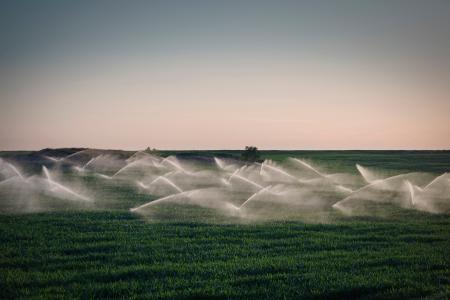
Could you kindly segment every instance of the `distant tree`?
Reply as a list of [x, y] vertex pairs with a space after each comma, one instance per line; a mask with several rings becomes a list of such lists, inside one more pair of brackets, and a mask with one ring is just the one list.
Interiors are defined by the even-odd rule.
[[148, 147], [143, 151], [149, 154], [155, 155], [157, 156], [159, 155], [159, 151], [155, 148], [152, 148], [152, 149], [149, 147]]
[[248, 162], [254, 162], [258, 161], [260, 157], [259, 154], [257, 147], [253, 146], [246, 146], [244, 151], [242, 152], [241, 157], [242, 160]]

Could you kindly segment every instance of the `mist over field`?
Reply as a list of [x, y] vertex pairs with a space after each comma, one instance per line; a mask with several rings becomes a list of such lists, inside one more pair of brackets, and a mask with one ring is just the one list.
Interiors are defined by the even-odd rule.
[[[382, 164], [372, 168], [357, 164], [352, 168], [327, 167], [323, 162], [288, 156], [281, 160], [264, 159], [257, 162], [247, 162], [232, 156], [171, 155], [161, 156], [150, 151], [131, 152], [84, 149], [63, 155], [55, 149], [53, 155], [41, 151], [30, 154], [31, 160], [15, 160], [14, 156], [0, 160], [0, 208], [1, 212], [18, 213], [73, 209], [93, 210], [104, 209], [115, 209], [117, 205], [150, 220], [181, 220], [189, 215], [192, 220], [207, 221], [211, 215], [229, 222], [273, 220], [295, 218], [302, 219], [312, 214], [321, 215], [322, 222], [333, 215], [352, 216], [387, 216], [392, 209], [416, 210], [437, 214], [447, 214], [450, 208], [450, 177], [447, 172], [439, 173], [418, 171], [408, 172], [383, 168]], [[140, 199], [134, 203], [119, 203], [125, 189], [129, 197]]]

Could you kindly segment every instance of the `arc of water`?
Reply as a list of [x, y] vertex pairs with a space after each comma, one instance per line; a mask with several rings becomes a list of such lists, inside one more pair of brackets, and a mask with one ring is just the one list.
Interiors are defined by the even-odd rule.
[[158, 181], [162, 180], [179, 192], [183, 192], [184, 191], [180, 188], [174, 183], [166, 177], [164, 175], [160, 175], [162, 176], [159, 176], [154, 180], [150, 183], [150, 185], [156, 183]]
[[87, 151], [89, 149], [84, 149], [86, 150], [81, 150], [66, 156], [62, 158], [56, 158], [48, 156], [43, 155], [45, 156], [44, 157], [55, 162], [61, 162], [72, 157], [76, 155]]
[[51, 183], [57, 187], [74, 196], [77, 198], [78, 198], [85, 201], [90, 201], [90, 199], [84, 196], [77, 193], [65, 186], [56, 182], [52, 181]]
[[263, 169], [264, 165], [264, 160], [260, 165], [260, 170], [259, 174], [261, 177]]
[[44, 155], [42, 156], [45, 158], [54, 162], [61, 162], [72, 157], [76, 155], [87, 151], [89, 149], [84, 149], [86, 150], [81, 150], [66, 156], [61, 158], [55, 158], [50, 156]]
[[[211, 189], [212, 188], [199, 188], [201, 189], [196, 189], [170, 195], [151, 201], [137, 207], [133, 208], [130, 209], [131, 212], [134, 212], [143, 208], [155, 205], [159, 203], [168, 201], [177, 197], [186, 195], [189, 197], [190, 195], [200, 191]], [[225, 205], [229, 208], [231, 208], [235, 210], [239, 210], [240, 209], [231, 203], [225, 201]]]
[[[264, 164], [263, 162], [264, 167], [268, 168], [285, 176], [295, 180], [298, 181], [298, 178], [281, 169], [268, 164]], [[262, 166], [261, 169], [262, 171]]]
[[163, 168], [167, 168], [163, 166], [159, 163], [159, 161], [152, 160], [152, 165], [157, 168], [159, 169]]
[[424, 189], [416, 185], [414, 185], [414, 187], [417, 191], [422, 192], [424, 191]]
[[42, 156], [47, 159], [55, 162], [58, 162], [63, 159], [59, 158], [59, 159], [45, 155]]
[[320, 172], [309, 164], [305, 162], [302, 160], [296, 158], [292, 158], [294, 161], [309, 169], [321, 177], [327, 177], [326, 175]]
[[[344, 192], [348, 193], [352, 193], [354, 191], [353, 190], [349, 188], [342, 185], [338, 184], [328, 177], [329, 176], [320, 172], [309, 164], [305, 162], [302, 160], [296, 158], [292, 158], [294, 161], [302, 165], [311, 170], [318, 175], [323, 178], [327, 180], [333, 184], [334, 185], [336, 185], [336, 188]], [[314, 181], [314, 179], [304, 180], [299, 180], [301, 179], [298, 180], [302, 183], [306, 183], [307, 184], [313, 181]]]
[[95, 173], [100, 177], [106, 179], [112, 179], [112, 177], [101, 173]]
[[5, 184], [9, 182], [10, 181], [15, 180], [13, 179], [17, 177], [18, 176], [14, 176], [10, 177], [2, 181], [0, 181], [0, 186]]
[[145, 189], [148, 189], [150, 187], [146, 185], [142, 182], [140, 181], [139, 181], [137, 181], [137, 185]]
[[224, 167], [223, 163], [219, 158], [215, 157], [214, 156], [214, 160], [216, 164], [220, 169], [224, 169]]
[[409, 180], [405, 180], [405, 184], [407, 185], [410, 195], [411, 204], [414, 206], [415, 204], [415, 193], [414, 188], [412, 184]]
[[356, 164], [356, 167], [358, 171], [365, 181], [370, 184], [371, 183], [377, 180], [381, 180], [379, 179], [378, 179], [373, 175], [371, 175], [369, 170], [368, 170], [364, 167], [358, 164]]
[[248, 183], [258, 188], [262, 189], [264, 187], [259, 184], [253, 181], [238, 174], [233, 174], [235, 175], [232, 175], [228, 181], [230, 182], [232, 178], [236, 178], [240, 179], [240, 180]]
[[81, 150], [66, 156], [60, 160], [64, 160], [72, 157], [76, 155], [87, 151], [89, 149], [84, 149], [86, 150]]
[[13, 170], [13, 172], [17, 174], [21, 179], [24, 179], [23, 175], [21, 174], [15, 166], [10, 163], [6, 163], [6, 164], [9, 168]]
[[82, 200], [86, 201], [90, 201], [90, 199], [86, 197], [75, 192], [69, 188], [57, 182], [52, 179], [48, 170], [44, 165], [43, 168], [44, 173], [46, 176], [50, 186], [52, 187], [52, 186], [60, 189]]
[[180, 172], [183, 173], [180, 171], [170, 171], [165, 173], [161, 176], [165, 176], [166, 177], [170, 175], [178, 173], [179, 175]]
[[127, 161], [130, 160], [134, 159], [133, 158], [141, 153], [146, 153], [142, 151], [137, 151], [134, 153], [129, 157], [128, 157]]
[[189, 172], [188, 172], [177, 163], [176, 163], [169, 159], [171, 157], [169, 156], [167, 157], [161, 161], [160, 165], [164, 164], [166, 162], [170, 164], [179, 170], [187, 174], [191, 173]]
[[227, 207], [232, 209], [235, 210], [239, 211], [240, 208], [229, 202], [225, 202], [224, 200], [225, 207], [226, 205]]
[[79, 172], [83, 172], [84, 170], [82, 168], [78, 166], [75, 166], [72, 168]]
[[158, 163], [159, 161], [158, 157], [155, 156], [145, 152], [146, 151], [137, 151], [127, 159], [126, 160], [127, 162], [131, 162], [136, 157], [140, 154], [142, 154], [146, 156], [147, 158], [151, 159], [151, 160], [154, 164], [155, 162]]
[[[150, 182], [150, 185], [161, 179], [160, 177], [165, 177], [167, 179], [168, 179], [167, 176], [168, 176], [174, 173], [179, 172], [177, 171], [170, 171], [166, 173], [160, 176], [159, 176], [155, 179]], [[140, 185], [140, 186], [145, 188], [149, 188], [149, 186], [145, 185], [143, 182], [139, 181], [136, 182]]]
[[125, 170], [140, 163], [144, 163], [145, 164], [144, 162], [140, 161], [134, 161], [130, 163], [129, 163], [120, 169], [115, 173], [111, 176], [114, 177], [116, 176]]
[[241, 168], [237, 169], [229, 176], [228, 181], [230, 181], [232, 177], [236, 175], [240, 170], [240, 169]]
[[243, 207], [249, 202], [257, 196], [261, 194], [262, 193], [263, 193], [268, 190], [273, 186], [270, 185], [268, 186], [267, 186], [258, 191], [251, 196], [239, 206], [239, 210], [240, 209]]
[[94, 158], [92, 158], [82, 167], [82, 171], [83, 170], [91, 164], [101, 156], [102, 155], [99, 155]]
[[351, 189], [342, 185], [337, 185], [336, 187], [341, 190], [348, 193], [352, 193], [355, 192]]
[[205, 190], [203, 189], [194, 189], [196, 190], [191, 190], [173, 194], [151, 201], [137, 207], [133, 208], [130, 209], [131, 212], [137, 211], [138, 210], [149, 206], [154, 205], [163, 201], [169, 200], [174, 198], [178, 196], [188, 195], [191, 193], [196, 192], [194, 191]]
[[172, 161], [167, 159], [166, 162], [167, 162], [179, 170], [185, 173], [187, 173], [185, 169], [180, 166], [180, 165]]
[[130, 163], [129, 163], [123, 167], [118, 170], [117, 172], [112, 175], [112, 177], [114, 177], [121, 173], [124, 169], [125, 170], [130, 167], [137, 164], [137, 162], [135, 161]]
[[133, 160], [133, 158], [134, 158], [141, 154], [145, 155], [149, 155], [145, 152], [143, 151], [137, 151], [126, 160], [129, 161]]
[[[174, 174], [178, 172], [182, 172], [180, 171], [170, 171], [168, 172], [167, 172], [161, 175], [161, 176], [165, 177], [169, 177], [167, 176]], [[157, 178], [150, 183], [151, 184], [159, 178]]]
[[43, 171], [48, 181], [51, 182], [52, 180], [48, 170], [46, 166], [41, 167], [43, 168]]
[[364, 186], [354, 191], [349, 195], [343, 199], [334, 204], [332, 207], [336, 208], [340, 206], [342, 203], [346, 201], [354, 195], [359, 192], [364, 191], [370, 188], [378, 185], [384, 183], [403, 177], [412, 173], [407, 173], [405, 174], [401, 174], [389, 177], [384, 179], [376, 180], [371, 183]]
[[428, 189], [431, 186], [438, 180], [443, 177], [447, 175], [447, 172], [444, 173], [440, 175], [435, 178], [422, 189], [424, 190]]

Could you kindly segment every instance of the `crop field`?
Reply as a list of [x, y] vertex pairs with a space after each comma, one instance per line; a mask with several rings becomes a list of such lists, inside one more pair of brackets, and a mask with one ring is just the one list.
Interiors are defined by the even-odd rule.
[[239, 161], [241, 151], [162, 151], [154, 153], [85, 149], [46, 149], [36, 152], [0, 152], [0, 298], [58, 298], [241, 299], [325, 299], [378, 298], [401, 299], [419, 298], [446, 299], [450, 297], [450, 187], [450, 151], [262, 151], [260, 160], [249, 163]]

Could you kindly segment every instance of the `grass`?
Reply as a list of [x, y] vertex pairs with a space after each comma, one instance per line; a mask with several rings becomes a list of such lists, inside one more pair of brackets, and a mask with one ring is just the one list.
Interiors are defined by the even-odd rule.
[[373, 219], [355, 218], [342, 220], [332, 224], [306, 224], [298, 222], [284, 222], [260, 224], [209, 224], [168, 222], [162, 223], [147, 223], [128, 212], [58, 212], [26, 215], [0, 216], [0, 277], [2, 298], [85, 298], [147, 298], [161, 299], [206, 297], [221, 298], [302, 298], [306, 299], [355, 298], [363, 297], [378, 298], [448, 297], [450, 293], [450, 221], [449, 217], [407, 212], [390, 219]]
[[[450, 298], [450, 219], [448, 215], [433, 215], [410, 210], [393, 210], [390, 215], [383, 218], [341, 217], [335, 215], [331, 223], [307, 223], [297, 220], [243, 224], [226, 222], [208, 223], [192, 220], [168, 219], [163, 222], [151, 222], [129, 212], [128, 208], [149, 200], [126, 187], [116, 187], [105, 184], [103, 194], [107, 205], [94, 211], [74, 210], [27, 214], [0, 214], [0, 299], [25, 298], [43, 299], [54, 298], [108, 298], [195, 299], [202, 298], [225, 299], [284, 299], [288, 298], [317, 299], [385, 298], [394, 299], [425, 298], [444, 299]], [[352, 152], [304, 153], [301, 157], [317, 161], [331, 169], [352, 167], [355, 161], [368, 166], [439, 172], [450, 170], [449, 152], [430, 152], [384, 153], [375, 151], [366, 153]], [[264, 152], [264, 156], [278, 161], [290, 156], [291, 152]], [[195, 152], [184, 152], [186, 156], [199, 155]]]

